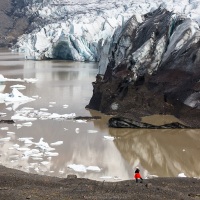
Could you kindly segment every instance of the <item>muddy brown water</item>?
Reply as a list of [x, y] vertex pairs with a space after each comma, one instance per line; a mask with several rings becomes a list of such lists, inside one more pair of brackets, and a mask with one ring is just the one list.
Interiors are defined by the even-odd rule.
[[[0, 84], [1, 93], [9, 93], [13, 90], [9, 87], [16, 84], [26, 85], [26, 89], [19, 91], [28, 97], [37, 96], [36, 100], [19, 106], [14, 110], [10, 110], [12, 105], [5, 105], [5, 103], [0, 103], [0, 112], [6, 113], [6, 117], [1, 117], [1, 119], [9, 119], [19, 110], [24, 107], [30, 107], [37, 111], [43, 108], [49, 109], [45, 112], [63, 114], [75, 113], [78, 116], [102, 116], [101, 120], [93, 120], [82, 123], [72, 120], [40, 120], [32, 121], [32, 126], [23, 126], [20, 128], [15, 125], [9, 124], [0, 124], [0, 138], [10, 137], [10, 141], [0, 141], [0, 163], [5, 166], [22, 170], [27, 172], [47, 175], [52, 176], [65, 177], [69, 174], [75, 174], [79, 177], [110, 181], [132, 179], [135, 166], [140, 166], [143, 177], [154, 175], [165, 177], [177, 177], [179, 173], [183, 173], [189, 177], [200, 177], [200, 129], [174, 130], [159, 130], [137, 129], [120, 129], [108, 128], [107, 123], [110, 116], [104, 115], [96, 111], [84, 109], [92, 95], [92, 84], [98, 71], [97, 64], [95, 63], [72, 62], [55, 60], [47, 61], [36, 61], [24, 60], [24, 55], [11, 52], [5, 49], [1, 49], [0, 54], [0, 74], [9, 79], [23, 78], [35, 78], [39, 80], [35, 83], [7, 82]], [[18, 140], [23, 137], [33, 137], [32, 142], [37, 142], [44, 137], [44, 141], [50, 143], [63, 140], [63, 144], [54, 147], [58, 155], [50, 157], [44, 156], [38, 160], [32, 157], [26, 158], [23, 157], [23, 151], [12, 147], [17, 144], [21, 148], [36, 148], [33, 146], [27, 146], [22, 142]], [[157, 124], [167, 123], [177, 120], [171, 116], [153, 116], [142, 119], [146, 122]], [[68, 167], [73, 164], [81, 166], [85, 169], [85, 172], [78, 172]], [[102, 170], [94, 171], [86, 168], [90, 166], [97, 166]], [[69, 105], [65, 109], [63, 105]], [[17, 124], [21, 124], [25, 122], [17, 122]], [[108, 135], [110, 138], [103, 137]]]

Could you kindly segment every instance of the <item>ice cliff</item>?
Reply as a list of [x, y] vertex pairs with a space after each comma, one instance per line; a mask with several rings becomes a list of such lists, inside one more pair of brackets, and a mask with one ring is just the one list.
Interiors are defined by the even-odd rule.
[[[26, 59], [36, 59], [38, 60], [50, 58], [83, 61], [100, 61], [100, 66], [106, 66], [108, 62], [108, 55], [110, 48], [111, 39], [116, 29], [120, 32], [120, 28], [122, 28], [127, 20], [133, 15], [135, 16], [135, 21], [140, 24], [144, 19], [142, 15], [157, 8], [161, 5], [171, 11], [182, 14], [200, 23], [200, 17], [198, 14], [200, 4], [198, 0], [186, 0], [182, 1], [178, 0], [168, 0], [170, 1], [157, 0], [153, 1], [149, 0], [144, 0], [137, 2], [134, 0], [127, 0], [117, 1], [111, 0], [107, 1], [101, 0], [93, 0], [89, 3], [84, 0], [80, 1], [76, 0], [72, 1], [66, 0], [61, 1], [55, 0], [25, 0], [23, 11], [28, 17], [33, 16], [37, 16], [38, 22], [34, 20], [34, 25], [35, 29], [29, 34], [25, 34], [18, 38], [18, 42], [14, 47], [14, 49], [25, 53]], [[154, 65], [156, 68], [156, 63], [160, 55], [155, 60]], [[139, 51], [135, 56], [139, 55]]]

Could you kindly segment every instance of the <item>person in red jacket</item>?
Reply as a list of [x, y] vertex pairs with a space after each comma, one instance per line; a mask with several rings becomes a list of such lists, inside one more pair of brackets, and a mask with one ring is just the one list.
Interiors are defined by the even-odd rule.
[[143, 178], [141, 177], [139, 168], [137, 166], [136, 168], [134, 177], [136, 181], [137, 184], [139, 179], [140, 179], [140, 183], [144, 182], [143, 181]]

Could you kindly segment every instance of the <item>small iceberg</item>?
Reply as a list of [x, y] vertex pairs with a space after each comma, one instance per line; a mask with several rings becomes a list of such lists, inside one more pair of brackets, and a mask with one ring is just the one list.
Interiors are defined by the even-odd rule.
[[95, 130], [89, 130], [86, 132], [91, 133], [97, 133], [99, 131]]
[[40, 108], [40, 111], [48, 111], [48, 109], [46, 108]]
[[88, 166], [86, 169], [86, 170], [99, 172], [102, 170], [97, 166]]
[[68, 108], [69, 105], [63, 105], [63, 108]]
[[34, 121], [38, 119], [36, 118], [34, 118], [22, 116], [19, 114], [17, 114], [11, 117], [11, 119], [15, 121]]
[[7, 137], [3, 138], [0, 138], [0, 142], [6, 142], [10, 141], [11, 137]]
[[47, 156], [51, 157], [58, 156], [60, 154], [56, 152], [45, 152], [44, 155]]
[[24, 81], [28, 83], [36, 83], [38, 80], [39, 79], [33, 78], [25, 78]]
[[67, 168], [73, 169], [73, 170], [78, 172], [82, 172], [86, 173], [87, 171], [85, 166], [80, 164], [81, 165], [71, 164], [70, 164], [66, 166], [69, 167]]
[[87, 120], [76, 120], [76, 122], [81, 123], [87, 123]]
[[104, 136], [104, 139], [109, 140], [114, 140], [115, 138], [111, 136]]
[[13, 85], [9, 87], [13, 89], [14, 88], [15, 88], [19, 90], [22, 90], [26, 88], [26, 86], [18, 84], [15, 85]]
[[50, 164], [50, 162], [48, 161], [42, 161], [41, 164], [46, 165]]
[[7, 135], [15, 135], [15, 132], [7, 132]]
[[5, 97], [4, 101], [7, 102], [22, 102], [26, 101], [27, 102], [32, 101], [36, 100], [35, 99], [25, 96], [15, 88], [13, 88], [12, 92], [6, 97]]
[[72, 118], [76, 117], [75, 113], [67, 114], [59, 115], [61, 114], [54, 113], [52, 114], [47, 118], [52, 119], [74, 119]]
[[11, 79], [5, 78], [1, 73], [0, 76], [0, 83], [8, 81], [13, 81], [20, 82], [24, 82], [24, 80], [20, 79], [21, 78], [15, 79]]
[[48, 143], [43, 141], [43, 137], [42, 139], [41, 137], [38, 143], [35, 143], [36, 147], [37, 147], [44, 151], [51, 151], [55, 150], [55, 148], [51, 148]]
[[25, 122], [27, 123], [23, 123], [22, 126], [24, 126], [28, 127], [32, 126], [32, 122]]
[[4, 117], [8, 114], [5, 113], [0, 112], [0, 117]]
[[183, 173], [179, 173], [178, 176], [179, 177], [188, 177]]
[[64, 141], [56, 141], [58, 142], [50, 143], [51, 146], [58, 146], [64, 143], [62, 142]]
[[6, 127], [1, 127], [0, 130], [8, 130], [10, 128]]
[[77, 128], [75, 129], [75, 133], [77, 133], [78, 134], [80, 130], [81, 129]]

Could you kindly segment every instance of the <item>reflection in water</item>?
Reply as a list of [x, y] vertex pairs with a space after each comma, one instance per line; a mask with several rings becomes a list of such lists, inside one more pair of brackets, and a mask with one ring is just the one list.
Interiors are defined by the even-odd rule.
[[[100, 115], [103, 119], [94, 121], [89, 121], [85, 123], [79, 123], [73, 120], [46, 120], [38, 119], [28, 126], [22, 122], [16, 122], [16, 124], [1, 124], [0, 139], [5, 138], [6, 141], [0, 141], [0, 161], [3, 165], [29, 172], [54, 176], [65, 177], [69, 174], [73, 173], [78, 175], [78, 177], [82, 177], [100, 180], [102, 176], [112, 176], [108, 181], [114, 181], [114, 177], [116, 176], [122, 179], [131, 179], [133, 175], [133, 167], [141, 166], [143, 176], [150, 174], [155, 174], [159, 176], [176, 176], [183, 171], [188, 176], [200, 176], [199, 167], [199, 159], [198, 155], [200, 142], [199, 130], [154, 130], [114, 129], [108, 128], [107, 123], [110, 116], [106, 116], [98, 112], [85, 109], [92, 95], [92, 83], [95, 79], [96, 74], [98, 70], [96, 63], [87, 63], [59, 61], [24, 61], [21, 55], [16, 54], [4, 51], [0, 53], [0, 74], [2, 74], [7, 78], [35, 78], [39, 80], [35, 83], [23, 83], [27, 88], [21, 92], [25, 95], [29, 97], [35, 96], [39, 97], [34, 101], [20, 106], [14, 111], [9, 109], [4, 103], [0, 103], [0, 113], [7, 113], [1, 116], [1, 118], [8, 119], [24, 107], [31, 107], [34, 112], [40, 112], [42, 107], [45, 112], [63, 114], [76, 113], [76, 116], [93, 116]], [[24, 157], [24, 151], [28, 148], [31, 150], [37, 149], [34, 144], [26, 144], [18, 139], [23, 137], [32, 137], [33, 143], [37, 143], [42, 137], [48, 144], [58, 141], [63, 141], [63, 144], [54, 147], [59, 156], [46, 156], [45, 152], [39, 157]], [[86, 173], [76, 172], [67, 167], [71, 164], [90, 166], [97, 166], [101, 168], [101, 172], [87, 171]], [[17, 83], [12, 82], [6, 82], [2, 88], [2, 93], [11, 93], [11, 86]], [[106, 140], [103, 136], [115, 136], [115, 141]], [[79, 132], [75, 132], [78, 127]], [[68, 105], [67, 108], [62, 105]]]
[[[108, 134], [107, 123], [101, 120], [97, 120], [105, 127], [96, 127], [92, 120], [82, 124], [72, 120], [42, 120], [38, 118], [36, 121], [32, 121], [31, 126], [24, 126], [22, 122], [18, 122], [14, 125], [6, 125], [8, 130], [1, 131], [0, 138], [10, 137], [9, 141], [0, 143], [1, 148], [0, 151], [1, 156], [0, 160], [3, 165], [34, 173], [65, 177], [70, 173], [75, 173], [80, 177], [84, 177], [99, 180], [103, 180], [99, 177], [106, 176], [114, 177], [110, 181], [116, 176], [122, 179], [128, 179], [132, 177], [132, 173], [131, 168], [123, 158], [112, 141], [105, 140], [103, 136]], [[33, 112], [37, 112], [42, 108], [47, 110], [47, 113], [67, 114], [75, 112], [77, 116], [91, 116], [90, 111], [85, 109], [92, 95], [92, 83], [95, 79], [97, 71], [97, 67], [96, 63], [80, 63], [61, 61], [25, 61], [21, 59], [16, 59], [14, 66], [12, 62], [7, 61], [9, 56], [12, 58], [13, 54], [6, 55], [6, 61], [2, 60], [5, 54], [0, 54], [0, 66], [2, 66], [0, 73], [9, 78], [35, 78], [39, 80], [35, 83], [22, 83], [27, 87], [22, 93], [28, 97], [39, 96], [36, 100], [20, 106], [14, 111], [7, 110], [8, 108], [4, 103], [0, 104], [0, 112], [8, 113], [6, 117], [8, 119], [24, 107], [29, 107], [33, 108]], [[63, 145], [56, 146], [54, 151], [58, 153], [58, 156], [47, 156], [41, 155], [41, 157], [24, 157], [24, 150], [28, 148], [31, 150], [38, 149], [33, 144], [29, 146], [18, 140], [23, 137], [33, 137], [32, 141], [36, 143], [42, 138], [49, 144], [58, 141], [63, 141]], [[87, 166], [97, 166], [101, 168], [101, 172], [89, 171], [82, 173], [76, 172], [66, 166], [70, 164], [81, 164]], [[17, 83], [10, 82], [6, 82], [5, 85], [4, 93], [11, 93], [10, 86]], [[78, 134], [74, 131], [78, 128], [80, 130]], [[102, 115], [95, 111], [95, 115]], [[68, 105], [67, 109], [62, 105]], [[95, 130], [94, 134], [89, 130]]]
[[185, 130], [181, 129], [169, 130], [168, 129], [162, 130], [132, 129], [134, 130], [126, 129], [122, 130], [116, 129], [110, 129], [110, 135], [117, 137], [115, 143], [122, 155], [131, 165], [135, 166], [139, 164], [146, 170], [145, 174], [149, 173], [150, 174], [167, 177], [176, 177], [179, 173], [184, 172], [187, 176], [192, 177], [200, 177], [199, 164], [200, 136], [199, 130]]

